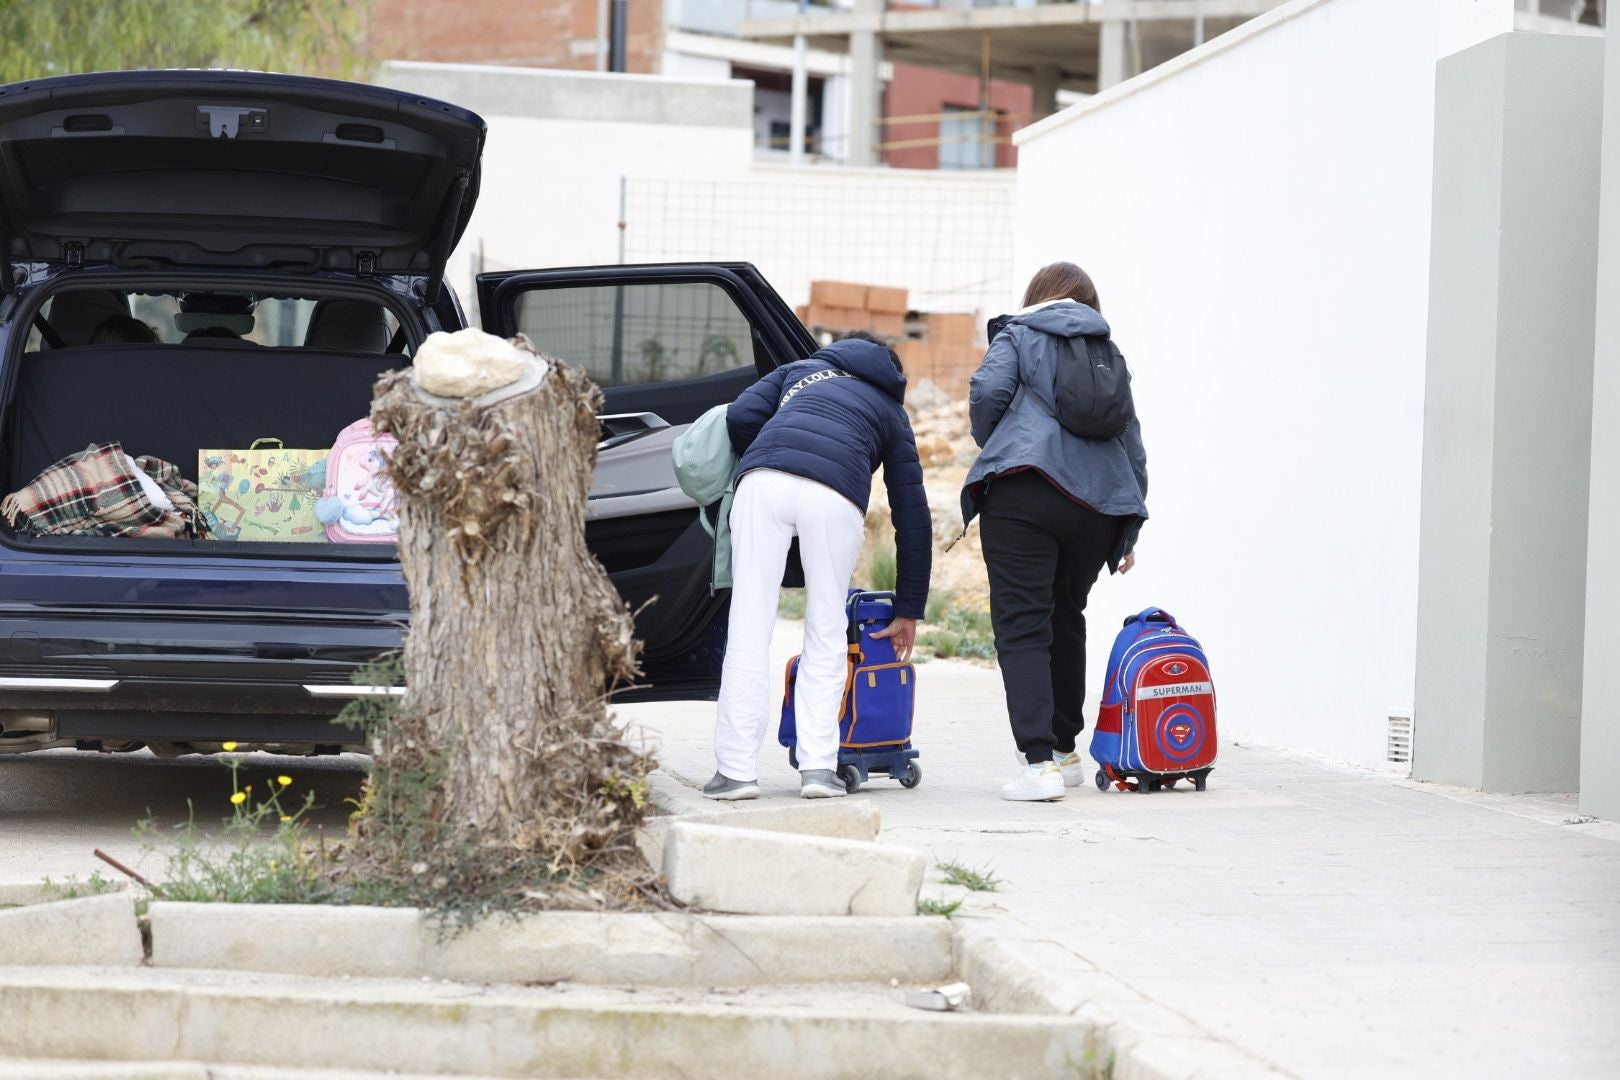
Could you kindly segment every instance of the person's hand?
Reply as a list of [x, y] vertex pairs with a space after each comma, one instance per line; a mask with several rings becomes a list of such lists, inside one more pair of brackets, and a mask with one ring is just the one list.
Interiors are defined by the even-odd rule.
[[875, 639], [891, 639], [898, 661], [909, 661], [915, 645], [917, 620], [912, 618], [897, 618], [893, 619], [885, 630], [871, 636]]
[[1121, 574], [1129, 573], [1136, 563], [1134, 551], [1125, 556], [1118, 565], [1118, 572]]

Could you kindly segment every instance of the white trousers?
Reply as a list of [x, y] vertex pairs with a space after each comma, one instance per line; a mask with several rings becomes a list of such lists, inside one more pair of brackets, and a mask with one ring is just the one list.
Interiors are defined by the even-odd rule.
[[846, 594], [864, 538], [864, 516], [858, 507], [831, 488], [799, 476], [768, 470], [746, 472], [736, 490], [730, 516], [733, 578], [728, 637], [716, 722], [715, 753], [719, 773], [732, 780], [755, 780], [762, 746], [779, 721], [784, 673], [771, 670], [770, 647], [777, 616], [780, 586], [792, 537], [797, 533], [806, 582], [805, 636], [796, 687], [797, 759], [800, 770], [836, 769], [839, 713], [847, 675]]

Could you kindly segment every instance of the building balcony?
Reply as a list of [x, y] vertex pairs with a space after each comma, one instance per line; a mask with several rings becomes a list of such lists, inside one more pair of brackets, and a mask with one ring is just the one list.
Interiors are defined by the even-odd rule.
[[[665, 23], [668, 29], [726, 37], [739, 37], [738, 26], [745, 21], [754, 19], [771, 20], [792, 19], [799, 15], [799, 0], [665, 0]], [[848, 10], [848, 0], [841, 5], [823, 0], [811, 0], [808, 15], [829, 14]]]

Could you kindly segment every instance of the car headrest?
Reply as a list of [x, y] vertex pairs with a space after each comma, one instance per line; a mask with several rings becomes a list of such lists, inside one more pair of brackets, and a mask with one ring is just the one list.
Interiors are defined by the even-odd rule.
[[311, 314], [304, 344], [309, 347], [352, 352], [382, 352], [387, 348], [389, 336], [382, 306], [373, 302], [353, 300], [326, 300], [318, 303]]
[[80, 290], [57, 294], [52, 301], [47, 320], [67, 347], [87, 345], [95, 329], [110, 316], [118, 315], [127, 316], [131, 313], [126, 294], [110, 290]]
[[260, 343], [233, 335], [207, 332], [209, 328], [203, 331], [190, 333], [182, 340], [182, 344], [212, 347], [216, 346], [230, 348], [261, 348]]

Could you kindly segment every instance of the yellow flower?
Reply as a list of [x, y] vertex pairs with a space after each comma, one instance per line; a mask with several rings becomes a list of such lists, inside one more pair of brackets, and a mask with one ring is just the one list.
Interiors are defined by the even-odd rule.
[[221, 744], [224, 751], [229, 752], [234, 751], [238, 748], [238, 743], [234, 741], [226, 741]]
[[232, 804], [239, 805], [245, 802], [248, 794], [244, 791], [238, 791], [231, 796], [230, 800]]
[[279, 863], [272, 859], [269, 863], [269, 869], [273, 872], [279, 870]]
[[293, 781], [291, 777], [286, 775], [281, 775], [276, 778], [278, 784], [284, 787], [290, 786]]
[[282, 815], [280, 819], [281, 823], [289, 823], [293, 821], [292, 817], [288, 815]]

